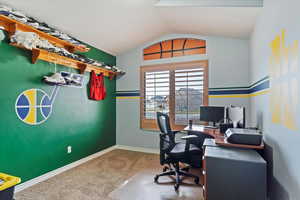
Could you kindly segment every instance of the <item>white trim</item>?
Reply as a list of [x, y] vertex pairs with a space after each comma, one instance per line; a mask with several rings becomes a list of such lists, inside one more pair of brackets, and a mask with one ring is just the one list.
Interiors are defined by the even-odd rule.
[[38, 183], [39, 183], [55, 176], [64, 172], [80, 165], [91, 160], [101, 156], [115, 149], [116, 149], [116, 145], [105, 149], [101, 151], [84, 158], [74, 162], [62, 167], [55, 170], [49, 172], [40, 176], [25, 182], [21, 184], [16, 186], [16, 192], [19, 192]]
[[140, 147], [136, 147], [121, 145], [116, 145], [116, 149], [121, 149], [125, 150], [134, 151], [148, 153], [159, 154], [159, 149], [147, 148]]

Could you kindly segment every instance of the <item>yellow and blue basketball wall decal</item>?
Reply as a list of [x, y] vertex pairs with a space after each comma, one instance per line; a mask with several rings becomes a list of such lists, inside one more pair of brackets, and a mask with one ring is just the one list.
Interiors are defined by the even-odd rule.
[[31, 125], [37, 125], [42, 123], [46, 121], [50, 116], [52, 112], [52, 107], [54, 99], [58, 90], [57, 86], [50, 97], [46, 92], [40, 89], [30, 89], [23, 92], [19, 95], [16, 101], [16, 113], [19, 119], [25, 123]]
[[282, 125], [287, 128], [291, 130], [298, 130], [299, 126], [297, 122], [297, 112], [299, 105], [298, 93], [299, 89], [299, 78], [298, 80], [299, 72], [299, 41], [297, 40], [292, 41], [290, 44], [287, 44], [286, 31], [282, 29], [282, 32], [275, 37], [272, 41], [270, 45], [271, 49], [270, 53], [271, 53], [269, 65], [270, 77], [270, 92], [271, 90], [270, 99], [271, 122], [275, 124]]

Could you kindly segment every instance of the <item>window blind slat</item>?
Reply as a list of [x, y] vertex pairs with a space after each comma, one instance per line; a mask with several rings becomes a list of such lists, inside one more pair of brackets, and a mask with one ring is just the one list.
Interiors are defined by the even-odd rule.
[[176, 76], [176, 78], [192, 78], [196, 77], [194, 78], [204, 77], [202, 73], [201, 75], [182, 75], [178, 76], [180, 75]]
[[174, 72], [178, 75], [185, 73], [185, 74], [188, 73], [203, 73], [204, 71], [204, 69], [202, 69], [198, 70], [200, 69], [192, 71], [187, 70], [183, 71], [184, 70], [180, 71], [182, 70], [177, 70]]
[[174, 84], [179, 83], [184, 83], [182, 82], [187, 83], [192, 83], [196, 82], [199, 83], [203, 83], [203, 80], [179, 80], [174, 82], [176, 83]]

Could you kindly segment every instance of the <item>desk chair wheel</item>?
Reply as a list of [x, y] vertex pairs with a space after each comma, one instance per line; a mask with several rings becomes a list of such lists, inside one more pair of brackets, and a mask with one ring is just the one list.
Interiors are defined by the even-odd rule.
[[179, 187], [179, 184], [177, 182], [174, 186], [175, 191], [178, 191]]
[[156, 182], [157, 184], [159, 177], [157, 174], [154, 178], [154, 182]]
[[198, 186], [199, 182], [199, 178], [198, 177], [194, 179], [195, 184], [197, 184]]
[[165, 172], [169, 170], [170, 170], [170, 168], [166, 166], [163, 168], [163, 172]]

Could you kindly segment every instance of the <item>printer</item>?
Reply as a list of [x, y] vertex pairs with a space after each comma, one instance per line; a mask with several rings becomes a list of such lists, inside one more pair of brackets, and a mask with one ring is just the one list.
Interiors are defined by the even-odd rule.
[[261, 145], [262, 141], [262, 137], [263, 137], [260, 131], [259, 130], [251, 129], [233, 128], [229, 128], [225, 133], [225, 139], [230, 143], [237, 144], [256, 145]]

